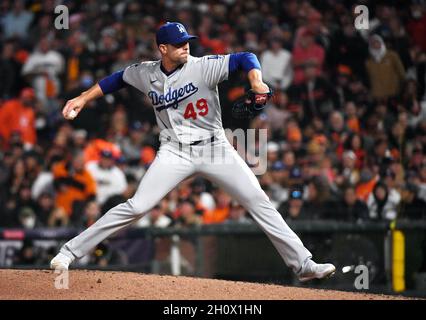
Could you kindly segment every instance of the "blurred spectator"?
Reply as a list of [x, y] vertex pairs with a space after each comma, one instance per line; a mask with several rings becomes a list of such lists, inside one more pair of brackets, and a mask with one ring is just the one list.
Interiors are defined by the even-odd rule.
[[10, 151], [5, 151], [7, 152], [0, 152], [0, 202], [6, 198], [9, 191], [5, 189], [6, 185], [9, 181], [9, 179], [12, 173], [12, 169], [14, 165], [15, 160]]
[[22, 75], [29, 78], [32, 83], [32, 87], [35, 89], [38, 100], [45, 104], [47, 100], [56, 97], [60, 92], [61, 87], [60, 76], [64, 70], [64, 59], [60, 53], [52, 49], [52, 42], [47, 38], [45, 37], [40, 40], [36, 51], [29, 56], [22, 69]]
[[76, 129], [78, 130], [74, 130], [72, 138], [73, 147], [79, 149], [84, 149], [84, 148], [87, 143], [87, 131], [83, 129]]
[[317, 177], [313, 177], [307, 184], [307, 193], [305, 197], [306, 209], [309, 210], [309, 214], [311, 219], [323, 219], [327, 217], [328, 213], [336, 209], [334, 207], [335, 199], [332, 197], [330, 188], [326, 180], [323, 177], [319, 176]]
[[65, 227], [69, 226], [69, 216], [65, 210], [61, 207], [56, 207], [51, 213], [49, 217], [47, 225], [52, 228]]
[[410, 40], [402, 23], [400, 18], [395, 15], [389, 19], [388, 24], [389, 31], [386, 34], [389, 45], [394, 49], [401, 59], [402, 64], [406, 70], [412, 67], [413, 63], [412, 58], [409, 51], [410, 45]]
[[74, 89], [79, 79], [80, 79], [79, 86], [85, 88], [89, 88], [94, 81], [94, 75], [88, 70], [92, 70], [95, 64], [95, 58], [89, 51], [84, 41], [84, 35], [79, 31], [74, 31], [68, 39], [68, 47], [64, 50], [65, 65], [64, 69], [66, 77], [66, 90], [70, 90]]
[[139, 181], [134, 175], [130, 174], [126, 174], [127, 187], [125, 191], [123, 192], [124, 200], [125, 202], [126, 200], [127, 199], [132, 198], [137, 189], [138, 185], [139, 185]]
[[412, 1], [410, 7], [410, 12], [411, 18], [407, 25], [407, 29], [415, 45], [419, 47], [423, 52], [426, 52], [426, 40], [424, 36], [426, 33], [426, 10], [423, 3], [419, 1]]
[[32, 240], [24, 240], [22, 247], [19, 252], [14, 261], [14, 265], [33, 265], [37, 263], [37, 253]]
[[111, 151], [107, 150], [102, 150], [100, 156], [99, 162], [93, 161], [87, 163], [86, 167], [88, 171], [96, 182], [96, 196], [97, 202], [102, 206], [108, 198], [112, 196], [122, 194], [127, 187], [127, 183], [125, 175], [115, 164], [115, 160]]
[[10, 38], [15, 37], [25, 39], [29, 36], [29, 28], [33, 19], [33, 14], [25, 9], [25, 4], [23, 0], [17, 0], [13, 2], [13, 8], [2, 20], [2, 27], [4, 34], [5, 38]]
[[366, 167], [361, 170], [360, 175], [360, 179], [358, 185], [356, 186], [356, 190], [357, 198], [365, 202], [366, 202], [373, 190], [379, 178], [378, 176], [373, 174], [372, 170]]
[[97, 44], [96, 53], [97, 57], [96, 61], [97, 65], [97, 68], [103, 70], [105, 75], [111, 72], [111, 68], [114, 62], [117, 59], [119, 50], [119, 44], [117, 40], [116, 30], [111, 27], [105, 27], [101, 32], [101, 36]]
[[292, 53], [294, 70], [294, 84], [298, 85], [307, 80], [305, 75], [304, 68], [307, 64], [311, 65], [314, 69], [317, 76], [321, 75], [324, 61], [325, 57], [325, 52], [323, 48], [319, 45], [315, 43], [314, 34], [311, 30], [305, 29], [300, 34], [295, 40], [293, 51]]
[[[382, 130], [389, 132], [392, 126], [397, 120], [394, 113], [390, 112], [389, 113], [390, 109], [391, 103], [386, 103], [384, 101], [377, 103], [375, 106], [374, 112], [374, 116], [376, 116], [377, 124], [377, 129]], [[379, 137], [375, 136], [376, 140]], [[373, 133], [377, 135], [378, 132]]]
[[359, 134], [355, 134], [351, 133], [346, 141], [344, 148], [351, 151], [355, 154], [356, 160], [356, 165], [355, 165], [357, 169], [361, 169], [364, 166], [365, 162], [365, 150], [363, 144], [362, 136]]
[[203, 222], [206, 224], [216, 223], [220, 223], [225, 221], [229, 215], [231, 199], [229, 195], [220, 189], [217, 189], [214, 194], [216, 202], [216, 206], [214, 209], [205, 211], [203, 218]]
[[17, 215], [17, 202], [15, 198], [8, 197], [3, 201], [2, 205], [3, 205], [0, 212], [0, 226], [5, 227], [18, 227], [19, 223]]
[[350, 68], [345, 65], [337, 65], [335, 73], [335, 77], [331, 79], [336, 83], [334, 89], [336, 93], [336, 97], [335, 106], [340, 110], [342, 110], [347, 102], [353, 101], [357, 106], [357, 114], [360, 115], [364, 114], [366, 110], [366, 105], [370, 100], [371, 98], [367, 89], [364, 84], [367, 80], [363, 78], [356, 76]]
[[38, 152], [37, 152], [33, 150], [29, 150], [23, 154], [23, 158], [25, 166], [26, 173], [28, 178], [31, 182], [35, 180], [41, 171], [42, 169], [41, 163]]
[[86, 163], [92, 161], [99, 161], [101, 157], [101, 152], [106, 150], [110, 151], [115, 159], [118, 159], [121, 155], [121, 151], [119, 147], [115, 144], [111, 142], [107, 141], [103, 139], [94, 139], [87, 143], [87, 144], [84, 150], [84, 162]]
[[31, 8], [35, 14], [34, 20], [31, 26], [31, 37], [26, 40], [26, 42], [31, 48], [35, 48], [38, 44], [38, 41], [44, 37], [51, 38], [55, 37], [55, 28], [51, 28], [54, 24], [55, 20], [54, 19], [58, 16], [52, 14], [53, 10], [50, 8], [46, 8], [37, 11]]
[[266, 120], [268, 123], [273, 135], [276, 135], [282, 128], [283, 123], [291, 116], [290, 112], [287, 109], [289, 101], [288, 95], [284, 91], [278, 90], [275, 91], [271, 101], [265, 108], [264, 113], [266, 116]]
[[125, 108], [123, 105], [118, 105], [112, 115], [110, 119], [110, 121], [108, 129], [107, 136], [110, 140], [115, 142], [117, 143], [122, 140], [127, 133], [128, 129], [128, 117], [126, 113]]
[[25, 207], [35, 211], [37, 207], [36, 202], [31, 198], [31, 194], [30, 183], [26, 180], [20, 187], [18, 191], [17, 198], [16, 197], [17, 203], [17, 207], [20, 209]]
[[31, 187], [32, 198], [34, 199], [38, 199], [41, 194], [46, 192], [51, 193], [53, 194], [55, 190], [53, 184], [54, 178], [52, 170], [52, 163], [48, 163], [44, 169], [40, 171], [33, 181], [32, 188]]
[[303, 104], [304, 120], [304, 124], [309, 123], [313, 117], [319, 117], [325, 120], [337, 104], [337, 97], [332, 87], [328, 81], [322, 77], [320, 75], [317, 70], [317, 64], [310, 62], [305, 62], [303, 66], [304, 81], [290, 89], [290, 96], [294, 99], [301, 102]]
[[369, 213], [367, 205], [363, 202], [358, 199], [356, 195], [355, 188], [351, 186], [344, 188], [343, 199], [336, 204], [335, 210], [329, 211], [327, 218], [333, 219], [341, 221], [354, 222], [360, 222], [364, 221], [369, 218]]
[[37, 219], [43, 226], [47, 226], [49, 218], [52, 214], [52, 213], [55, 208], [55, 203], [53, 194], [46, 192], [42, 192], [37, 198], [37, 206], [36, 213]]
[[348, 186], [355, 186], [359, 182], [360, 176], [359, 170], [356, 167], [356, 163], [357, 159], [356, 155], [352, 150], [348, 150], [343, 153], [341, 165], [338, 172], [338, 176], [336, 178], [336, 183], [339, 187]]
[[14, 43], [10, 41], [3, 44], [2, 52], [0, 58], [0, 79], [7, 79], [7, 81], [0, 81], [0, 102], [2, 98], [7, 99], [11, 98], [16, 95], [16, 91], [19, 84], [18, 85], [19, 64], [15, 61], [14, 57], [14, 53], [15, 47]]
[[6, 182], [6, 186], [8, 187], [8, 192], [9, 196], [13, 197], [17, 196], [18, 193], [21, 187], [28, 181], [26, 176], [25, 167], [24, 161], [22, 159], [18, 159], [13, 165], [8, 179]]
[[419, 168], [419, 174], [413, 175], [407, 179], [409, 183], [410, 182], [414, 184], [418, 187], [418, 196], [424, 201], [426, 201], [426, 163], [422, 163], [424, 164]]
[[343, 152], [345, 143], [348, 138], [350, 134], [350, 130], [346, 127], [343, 115], [340, 111], [333, 111], [329, 117], [329, 124], [327, 130], [327, 135], [329, 139], [331, 144], [330, 148], [335, 151], [339, 157]]
[[426, 219], [426, 202], [418, 197], [418, 188], [415, 184], [407, 183], [402, 190], [400, 206], [398, 212], [398, 218], [409, 219]]
[[304, 183], [305, 178], [303, 175], [302, 169], [296, 166], [292, 166], [289, 172], [288, 183], [288, 185], [291, 186], [299, 185]]
[[79, 151], [74, 154], [72, 159], [60, 162], [54, 165], [52, 169], [54, 177], [54, 184], [56, 192], [56, 206], [65, 210], [68, 216], [71, 216], [73, 208], [73, 203], [76, 201], [85, 201], [95, 196], [96, 192], [96, 182], [89, 172], [84, 167], [84, 157], [83, 152]]
[[21, 228], [28, 229], [32, 229], [36, 227], [39, 227], [40, 225], [37, 220], [37, 217], [33, 209], [29, 207], [21, 207], [18, 214], [19, 223], [20, 223], [19, 227]]
[[274, 164], [279, 158], [279, 154], [280, 148], [279, 144], [273, 141], [269, 141], [266, 146], [267, 156], [268, 166], [270, 166]]
[[113, 248], [113, 247], [107, 239], [96, 246], [89, 260], [89, 264], [98, 266], [99, 267], [105, 267], [113, 265], [118, 265], [120, 266], [128, 264], [128, 260], [126, 255], [118, 249]]
[[260, 61], [262, 68], [262, 76], [264, 81], [269, 84], [274, 88], [283, 90], [287, 89], [290, 85], [292, 81], [293, 73], [291, 66], [291, 53], [283, 48], [281, 41], [276, 38], [270, 40], [269, 49], [264, 51], [260, 57]]
[[291, 152], [292, 150], [297, 157], [302, 157], [304, 152], [302, 140], [303, 138], [302, 132], [298, 123], [295, 119], [290, 118], [287, 122], [287, 126], [285, 131], [286, 141], [289, 141], [288, 142]]
[[345, 110], [345, 122], [346, 126], [351, 132], [355, 133], [359, 133], [361, 129], [361, 124], [357, 114], [357, 107], [353, 101], [348, 101], [345, 105], [344, 112]]
[[287, 172], [282, 162], [281, 161], [277, 161], [272, 164], [272, 166], [269, 171], [260, 177], [259, 183], [260, 182], [262, 188], [268, 196], [271, 202], [275, 208], [278, 208], [281, 202], [286, 200], [288, 196], [287, 191], [283, 186], [285, 186], [285, 179]]
[[402, 96], [402, 101], [404, 109], [408, 112], [408, 126], [414, 129], [422, 120], [426, 119], [426, 101], [418, 99], [418, 82], [412, 79], [406, 81], [403, 91]]
[[145, 137], [145, 132], [144, 125], [139, 121], [135, 121], [130, 125], [129, 129], [129, 135], [125, 137], [120, 143], [120, 147], [124, 155], [129, 162], [129, 163], [134, 164], [138, 162], [140, 158], [140, 150], [143, 144]]
[[162, 200], [158, 205], [154, 206], [155, 207], [135, 224], [139, 227], [151, 227], [149, 226], [160, 228], [165, 228], [172, 225], [173, 221], [171, 217], [168, 216], [168, 210], [167, 205], [168, 205], [166, 200]]
[[393, 98], [399, 94], [402, 84], [405, 78], [405, 70], [398, 55], [392, 50], [387, 49], [383, 40], [379, 35], [372, 35], [369, 40], [369, 47], [370, 57], [366, 62], [366, 67], [368, 74], [372, 97], [376, 99]]
[[205, 179], [198, 177], [193, 180], [191, 184], [192, 192], [192, 198], [196, 206], [197, 210], [205, 211], [206, 210], [212, 210], [215, 208], [216, 204], [214, 197], [207, 190], [207, 186], [208, 182]]
[[73, 221], [74, 226], [81, 229], [85, 229], [91, 226], [101, 215], [99, 204], [95, 201], [92, 200], [85, 203], [83, 211], [81, 217], [75, 217], [74, 215], [71, 217]]
[[313, 216], [312, 213], [306, 204], [303, 199], [303, 188], [294, 188], [289, 191], [289, 197], [288, 201], [282, 204], [278, 210], [281, 214], [285, 220], [307, 220], [312, 219]]
[[369, 211], [369, 218], [373, 220], [394, 220], [397, 216], [398, 206], [400, 202], [401, 198], [400, 194], [394, 189], [389, 189], [383, 182], [379, 181], [375, 186], [372, 193], [368, 196], [367, 204]]
[[35, 96], [33, 88], [26, 88], [21, 91], [19, 99], [13, 99], [4, 103], [0, 110], [0, 122], [2, 125], [0, 129], [0, 133], [7, 145], [10, 142], [11, 136], [14, 132], [18, 134], [22, 137], [22, 140], [25, 144], [26, 148], [31, 148], [36, 143], [37, 139], [35, 124], [35, 113], [34, 109], [35, 103]]
[[390, 164], [393, 160], [389, 147], [389, 144], [386, 138], [380, 138], [375, 141], [375, 144], [373, 152], [369, 156], [369, 164], [375, 165], [378, 171], [379, 175], [384, 176]]
[[232, 201], [231, 204], [228, 218], [225, 220], [225, 224], [227, 222], [234, 222], [244, 224], [248, 224], [253, 223], [253, 221], [250, 217], [245, 209], [245, 208], [235, 201]]
[[330, 47], [327, 53], [327, 59], [329, 64], [336, 66], [343, 72], [344, 71], [346, 75], [356, 74], [358, 77], [365, 78], [365, 70], [362, 66], [368, 54], [368, 47], [366, 43], [354, 26], [352, 19], [348, 18], [343, 18], [342, 27], [337, 30], [330, 40]]
[[175, 213], [176, 219], [176, 225], [184, 227], [187, 226], [201, 225], [203, 223], [203, 219], [201, 215], [197, 214], [196, 209], [195, 211], [195, 206], [191, 201], [187, 200], [184, 200], [179, 203]]

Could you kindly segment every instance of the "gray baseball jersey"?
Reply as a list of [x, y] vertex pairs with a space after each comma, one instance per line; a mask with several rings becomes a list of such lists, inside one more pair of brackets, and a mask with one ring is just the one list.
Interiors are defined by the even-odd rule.
[[192, 56], [188, 56], [188, 62], [168, 76], [164, 74], [160, 67], [162, 61], [152, 61], [131, 65], [125, 69], [123, 77], [124, 81], [144, 93], [150, 100], [154, 108], [157, 121], [163, 135], [159, 135], [161, 140], [165, 138], [164, 134], [173, 135], [171, 139], [186, 143], [190, 143], [196, 140], [203, 140], [222, 130], [221, 111], [217, 87], [218, 83], [228, 78], [229, 55], [215, 55], [198, 58]]

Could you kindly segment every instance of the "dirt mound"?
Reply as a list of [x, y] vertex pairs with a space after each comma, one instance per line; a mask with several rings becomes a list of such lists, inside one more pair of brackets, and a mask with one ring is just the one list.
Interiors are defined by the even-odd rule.
[[183, 277], [152, 275], [135, 273], [74, 270], [68, 273], [68, 289], [56, 289], [55, 285], [66, 286], [66, 277], [47, 270], [0, 270], [0, 299], [26, 299], [45, 300], [68, 299], [108, 299], [167, 300], [294, 300], [298, 299], [333, 300], [337, 299], [348, 300], [375, 300], [404, 299], [401, 297], [314, 289], [291, 287], [276, 285], [252, 283]]

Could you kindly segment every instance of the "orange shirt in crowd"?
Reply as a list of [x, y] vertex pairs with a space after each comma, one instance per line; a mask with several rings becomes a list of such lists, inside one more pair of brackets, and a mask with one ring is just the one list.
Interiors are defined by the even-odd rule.
[[35, 115], [34, 110], [30, 107], [25, 107], [18, 98], [12, 100], [6, 101], [0, 109], [0, 133], [4, 140], [8, 142], [12, 133], [16, 131], [20, 132], [23, 142], [33, 145], [36, 143]]
[[69, 216], [72, 214], [72, 207], [74, 202], [79, 200], [83, 201], [96, 194], [96, 182], [88, 171], [84, 169], [83, 171], [71, 174], [66, 167], [66, 162], [60, 162], [55, 164], [52, 169], [55, 181], [62, 178], [65, 179], [71, 179], [82, 185], [82, 188], [68, 184], [64, 183], [61, 188], [57, 189], [56, 200], [56, 206], [64, 209]]
[[150, 146], [144, 146], [141, 150], [141, 160], [142, 164], [146, 165], [150, 164], [154, 161], [156, 154], [155, 149]]
[[348, 119], [346, 123], [348, 127], [352, 132], [359, 133], [360, 131], [360, 123], [358, 118], [354, 117], [349, 119]]
[[90, 141], [84, 150], [84, 159], [85, 163], [89, 162], [90, 161], [99, 161], [100, 157], [101, 151], [107, 150], [111, 152], [114, 158], [117, 159], [121, 156], [121, 152], [119, 147], [116, 145], [112, 143], [102, 139], [95, 139], [91, 141]]
[[216, 223], [221, 223], [225, 221], [228, 218], [230, 209], [229, 207], [224, 207], [222, 208], [216, 208], [212, 210], [206, 210], [203, 215], [203, 221], [205, 224]]
[[374, 178], [369, 181], [364, 183], [360, 183], [356, 188], [356, 194], [357, 198], [365, 202], [366, 202], [370, 194], [373, 190], [377, 182], [377, 178]]

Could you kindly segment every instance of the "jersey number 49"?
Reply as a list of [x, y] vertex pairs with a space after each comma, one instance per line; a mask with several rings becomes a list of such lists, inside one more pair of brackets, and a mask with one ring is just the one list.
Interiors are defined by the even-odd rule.
[[[198, 100], [195, 104], [197, 110], [195, 110], [194, 105], [192, 102], [187, 105], [185, 109], [184, 116], [185, 120], [186, 119], [192, 118], [194, 120], [198, 119], [197, 118], [197, 114], [199, 116], [206, 116], [208, 113], [208, 105], [206, 99], [203, 98]], [[197, 112], [198, 109], [198, 114]]]

